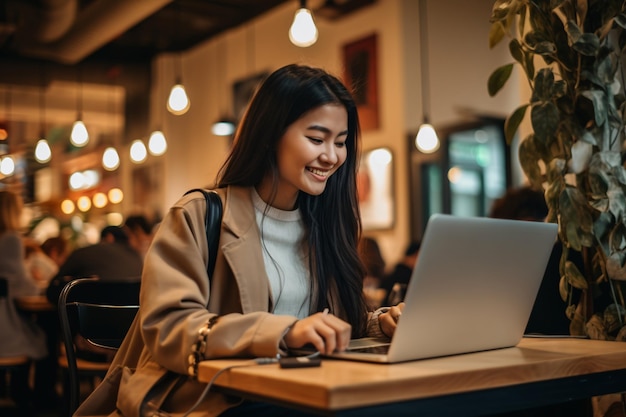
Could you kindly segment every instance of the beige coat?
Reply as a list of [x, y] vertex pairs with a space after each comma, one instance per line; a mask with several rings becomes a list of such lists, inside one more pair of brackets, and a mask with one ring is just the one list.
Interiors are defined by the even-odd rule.
[[[219, 191], [224, 205], [220, 244], [215, 270], [210, 285], [206, 273], [208, 251], [204, 225], [205, 215], [205, 199], [200, 193], [193, 193], [184, 197], [173, 206], [159, 227], [144, 264], [139, 316], [115, 358], [112, 369], [119, 365], [126, 367], [119, 390], [117, 405], [119, 412], [126, 417], [147, 415], [151, 411], [140, 404], [150, 388], [165, 375], [167, 370], [183, 375], [188, 375], [188, 357], [201, 329], [213, 315], [218, 314], [220, 319], [208, 335], [205, 358], [234, 357], [274, 357], [280, 350], [279, 345], [288, 328], [296, 321], [296, 317], [270, 314], [272, 299], [261, 250], [260, 238], [249, 188], [231, 187]], [[174, 416], [184, 414], [199, 397], [205, 386], [191, 377], [182, 377], [160, 408]], [[211, 391], [192, 416], [215, 416], [239, 401]], [[336, 315], [343, 316], [340, 306], [332, 306]]]

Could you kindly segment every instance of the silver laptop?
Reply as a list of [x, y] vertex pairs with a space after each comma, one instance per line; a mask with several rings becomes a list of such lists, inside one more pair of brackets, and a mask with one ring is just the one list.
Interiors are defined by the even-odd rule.
[[339, 358], [385, 363], [392, 363], [516, 346], [523, 336], [557, 233], [557, 224], [548, 223], [473, 217], [457, 217], [449, 215], [435, 214], [429, 220], [423, 238], [418, 260], [406, 292], [404, 309], [391, 343], [386, 344], [366, 339], [353, 340], [349, 350], [331, 355]]

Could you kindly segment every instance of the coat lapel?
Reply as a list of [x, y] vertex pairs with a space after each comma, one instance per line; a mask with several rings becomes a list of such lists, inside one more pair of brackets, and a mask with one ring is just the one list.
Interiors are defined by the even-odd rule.
[[250, 194], [251, 190], [247, 187], [236, 187], [232, 186], [227, 188], [223, 217], [223, 225], [221, 241], [221, 249], [238, 285], [243, 313], [248, 313], [256, 311], [269, 311], [270, 297], [268, 278], [265, 272], [265, 266], [261, 250], [260, 237], [256, 222], [254, 208]]

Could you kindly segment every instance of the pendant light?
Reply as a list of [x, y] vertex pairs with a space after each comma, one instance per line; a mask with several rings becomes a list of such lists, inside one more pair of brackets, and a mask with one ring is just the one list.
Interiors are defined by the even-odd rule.
[[[183, 115], [190, 109], [190, 102], [182, 81], [182, 60], [181, 53], [178, 51], [175, 61], [175, 83], [170, 92], [167, 102], [167, 108], [170, 113], [174, 115]], [[182, 13], [180, 7], [177, 7], [177, 19], [176, 24], [180, 26], [182, 19]], [[178, 33], [182, 33], [179, 29]]]
[[[231, 136], [235, 131], [235, 123], [232, 117], [229, 116], [226, 111], [222, 110], [220, 118], [212, 126], [211, 130], [214, 135], [219, 136]], [[216, 73], [216, 77], [218, 86], [215, 91], [220, 91], [220, 87], [224, 82], [224, 75], [225, 71], [222, 69], [227, 62], [225, 52], [219, 53], [220, 43], [216, 46], [218, 56], [217, 59], [213, 60], [218, 66]], [[222, 101], [223, 94], [217, 93], [218, 107]]]
[[[151, 134], [148, 141], [148, 151], [151, 155], [156, 156], [162, 155], [166, 152], [167, 148], [167, 141], [163, 132], [160, 128], [156, 128]], [[163, 123], [164, 118], [164, 114], [161, 106], [158, 106], [158, 111], [160, 115], [160, 123]]]
[[77, 98], [77, 118], [73, 125], [72, 130], [70, 136], [70, 141], [74, 146], [79, 147], [83, 147], [87, 145], [89, 141], [89, 135], [86, 127], [82, 119], [82, 102], [83, 98], [82, 96], [83, 92], [82, 77], [80, 77], [80, 69], [79, 72], [79, 82]]
[[7, 177], [13, 175], [15, 171], [15, 162], [12, 155], [8, 154], [10, 150], [9, 142], [11, 133], [8, 125], [11, 118], [11, 91], [9, 86], [6, 95], [6, 117], [7, 125], [6, 132], [3, 133], [2, 138], [2, 150], [0, 160], [0, 174]]
[[429, 108], [430, 104], [429, 89], [428, 49], [428, 36], [426, 23], [427, 19], [426, 0], [420, 0], [419, 21], [420, 19], [420, 51], [421, 73], [422, 95], [423, 123], [420, 127], [417, 135], [415, 141], [417, 149], [424, 153], [432, 153], [438, 150], [440, 145], [439, 139], [434, 128], [430, 123], [429, 118]]
[[147, 150], [145, 145], [141, 139], [137, 139], [132, 142], [130, 149], [130, 157], [132, 162], [138, 164], [142, 163], [146, 160], [147, 156]]
[[[113, 171], [120, 167], [120, 159], [119, 154], [115, 146], [108, 146], [104, 151], [102, 157], [102, 165], [105, 170], [109, 171]], [[108, 98], [109, 106], [112, 110], [111, 114], [112, 113], [115, 118], [118, 115], [117, 106], [111, 103], [117, 103], [113, 88], [111, 85], [111, 91]], [[114, 136], [117, 137], [118, 133], [116, 132]], [[113, 99], [110, 97], [113, 96]]]
[[39, 100], [40, 120], [40, 133], [39, 138], [36, 145], [34, 155], [37, 162], [44, 164], [51, 160], [51, 150], [48, 142], [45, 136], [46, 131], [45, 126], [45, 82], [42, 75], [42, 82], [40, 88]]
[[188, 97], [182, 81], [182, 59], [179, 52], [176, 61], [176, 81], [170, 92], [167, 102], [167, 108], [170, 113], [174, 115], [183, 115], [190, 109], [190, 101]]
[[291, 26], [289, 30], [289, 39], [295, 46], [302, 47], [308, 47], [314, 44], [318, 38], [318, 31], [313, 19], [312, 13], [306, 6], [306, 0], [300, 0], [300, 7], [296, 12]]

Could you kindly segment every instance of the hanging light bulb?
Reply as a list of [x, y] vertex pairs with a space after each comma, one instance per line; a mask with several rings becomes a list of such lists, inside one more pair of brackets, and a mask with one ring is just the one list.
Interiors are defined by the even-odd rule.
[[104, 152], [102, 158], [102, 164], [105, 169], [109, 171], [114, 171], [119, 167], [120, 163], [120, 159], [119, 155], [117, 151], [114, 147], [107, 147]]
[[167, 142], [163, 132], [159, 130], [156, 130], [151, 133], [148, 143], [148, 150], [150, 154], [154, 156], [158, 156], [162, 155], [166, 152], [167, 148]]
[[36, 145], [34, 154], [36, 161], [42, 164], [49, 162], [51, 159], [51, 149], [48, 142], [45, 137], [45, 100], [44, 81], [42, 81], [42, 85], [40, 89], [40, 94], [39, 98], [40, 104], [40, 138]]
[[73, 145], [77, 147], [84, 147], [88, 143], [89, 139], [89, 135], [85, 125], [82, 120], [76, 120], [73, 125], [70, 137], [70, 140]]
[[186, 93], [184, 86], [178, 81], [172, 88], [169, 95], [167, 103], [167, 108], [169, 112], [175, 115], [181, 115], [186, 113], [190, 107], [190, 101]]
[[130, 149], [130, 154], [131, 160], [135, 163], [141, 163], [145, 161], [147, 157], [147, 151], [145, 146], [143, 142], [139, 139], [132, 141]]
[[313, 19], [311, 11], [306, 8], [306, 0], [301, 0], [300, 3], [301, 7], [296, 11], [293, 22], [289, 30], [289, 40], [295, 45], [299, 47], [307, 47], [312, 45], [317, 41], [318, 35], [318, 31]]
[[35, 149], [35, 159], [40, 163], [48, 163], [51, 159], [51, 150], [49, 145], [46, 139], [42, 137], [37, 143]]
[[425, 123], [420, 126], [415, 142], [417, 149], [424, 153], [432, 153], [438, 150], [440, 144], [439, 139], [434, 128], [431, 124]]
[[3, 157], [0, 162], [0, 173], [6, 176], [8, 176], [12, 175], [15, 171], [15, 163], [12, 156], [10, 155], [6, 155], [8, 156]]
[[420, 58], [421, 74], [422, 96], [423, 118], [423, 123], [420, 127], [415, 140], [415, 144], [418, 150], [424, 153], [432, 153], [438, 150], [440, 145], [439, 139], [434, 128], [429, 122], [428, 109], [430, 104], [428, 72], [428, 46], [427, 19], [426, 0], [421, 0], [419, 5], [420, 7], [419, 13], [420, 23]]
[[86, 127], [82, 119], [82, 81], [79, 81], [78, 103], [77, 120], [74, 122], [70, 136], [70, 141], [74, 146], [79, 147], [84, 147], [89, 141], [89, 135]]

